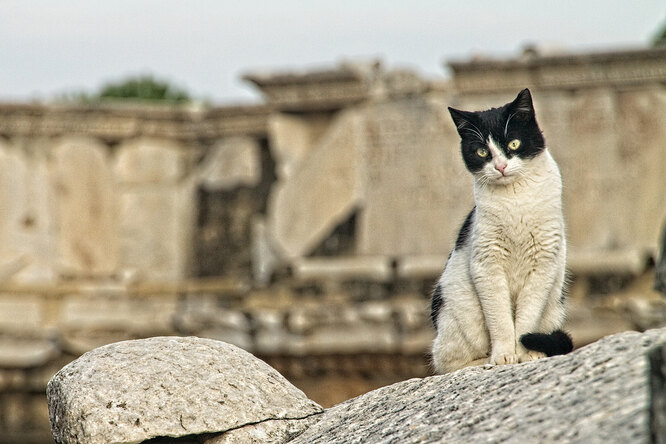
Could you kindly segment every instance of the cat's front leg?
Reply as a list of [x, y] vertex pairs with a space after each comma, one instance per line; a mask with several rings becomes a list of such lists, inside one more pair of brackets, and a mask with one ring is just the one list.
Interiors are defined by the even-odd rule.
[[519, 362], [519, 358], [516, 352], [514, 323], [509, 290], [506, 278], [501, 269], [490, 264], [479, 261], [476, 266], [471, 266], [471, 271], [489, 334], [491, 344], [489, 363], [496, 365], [511, 364]]

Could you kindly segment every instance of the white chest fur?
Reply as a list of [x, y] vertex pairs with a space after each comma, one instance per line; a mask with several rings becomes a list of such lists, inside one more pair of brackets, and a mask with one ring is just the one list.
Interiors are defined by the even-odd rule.
[[547, 267], [563, 267], [565, 242], [564, 225], [561, 206], [561, 178], [557, 165], [546, 149], [539, 156], [529, 161], [522, 176], [514, 182], [506, 185], [485, 185], [477, 183], [475, 187], [475, 195], [477, 216], [471, 239], [471, 258], [486, 263], [490, 261], [500, 266], [505, 275], [512, 299], [519, 293], [526, 278], [538, 268]]

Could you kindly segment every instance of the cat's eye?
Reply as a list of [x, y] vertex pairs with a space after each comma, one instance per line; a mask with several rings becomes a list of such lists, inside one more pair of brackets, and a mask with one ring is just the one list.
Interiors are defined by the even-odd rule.
[[489, 152], [487, 148], [485, 148], [481, 147], [476, 150], [476, 154], [481, 158], [484, 158], [488, 156]]
[[521, 145], [521, 141], [517, 139], [513, 139], [515, 140], [510, 141], [508, 145], [508, 148], [513, 151], [517, 150], [520, 146]]

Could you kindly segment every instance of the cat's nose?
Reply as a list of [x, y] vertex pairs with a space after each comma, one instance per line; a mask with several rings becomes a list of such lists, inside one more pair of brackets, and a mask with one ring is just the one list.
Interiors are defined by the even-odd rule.
[[504, 174], [504, 172], [507, 167], [507, 163], [503, 162], [498, 162], [494, 164], [495, 169], [499, 171], [503, 176]]

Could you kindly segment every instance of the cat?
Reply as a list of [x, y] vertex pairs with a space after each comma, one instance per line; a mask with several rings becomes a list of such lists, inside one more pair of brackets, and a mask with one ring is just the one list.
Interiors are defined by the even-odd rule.
[[431, 316], [437, 334], [432, 347], [433, 366], [437, 373], [447, 373], [464, 367], [486, 364], [509, 364], [529, 361], [551, 355], [568, 353], [574, 346], [569, 335], [561, 330], [565, 319], [565, 280], [566, 240], [561, 198], [562, 182], [558, 166], [546, 147], [544, 138], [537, 122], [531, 94], [528, 89], [523, 89], [512, 103], [482, 112], [469, 112], [448, 108], [461, 140], [461, 152], [466, 167], [474, 178], [475, 205], [462, 224], [453, 249], [432, 295]]

